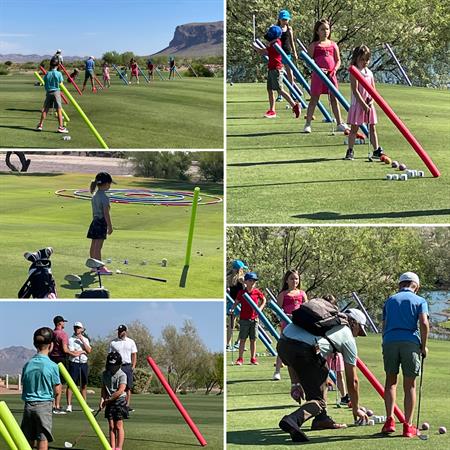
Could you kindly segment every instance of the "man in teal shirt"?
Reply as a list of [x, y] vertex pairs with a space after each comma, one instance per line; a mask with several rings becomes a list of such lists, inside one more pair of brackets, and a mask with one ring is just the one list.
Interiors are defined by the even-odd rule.
[[49, 359], [48, 354], [51, 350], [52, 344], [53, 333], [50, 328], [44, 327], [35, 331], [33, 341], [34, 345], [38, 351], [25, 365], [22, 371], [22, 380], [23, 384], [22, 399], [25, 403], [23, 416], [21, 426], [23, 432], [29, 442], [31, 447], [40, 450], [48, 450], [48, 442], [53, 442], [52, 429], [52, 411], [55, 388], [61, 384], [59, 374], [59, 370], [57, 365]]

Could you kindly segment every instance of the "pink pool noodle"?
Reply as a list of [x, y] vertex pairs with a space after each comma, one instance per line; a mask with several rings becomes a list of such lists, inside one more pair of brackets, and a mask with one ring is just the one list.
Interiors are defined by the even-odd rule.
[[385, 113], [398, 129], [413, 148], [434, 177], [440, 177], [440, 172], [426, 152], [404, 124], [377, 91], [370, 85], [366, 81], [359, 71], [352, 65], [349, 68], [350, 75], [353, 75], [369, 94]]

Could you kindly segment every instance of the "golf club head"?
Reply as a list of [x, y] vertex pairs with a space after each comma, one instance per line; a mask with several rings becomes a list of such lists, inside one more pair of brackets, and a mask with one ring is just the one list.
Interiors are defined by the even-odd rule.
[[85, 265], [89, 268], [99, 269], [100, 268], [106, 265], [101, 261], [93, 258], [88, 258], [86, 261]]
[[66, 281], [71, 282], [81, 282], [81, 277], [77, 276], [79, 275], [71, 274], [67, 274], [64, 278]]
[[72, 448], [73, 446], [73, 444], [69, 442], [66, 441], [64, 444], [64, 447], [67, 448]]
[[118, 269], [116, 269], [116, 274], [120, 274], [123, 272]]
[[421, 433], [418, 429], [417, 431], [417, 437], [418, 435], [419, 439], [424, 440], [428, 440], [428, 437], [430, 436]]

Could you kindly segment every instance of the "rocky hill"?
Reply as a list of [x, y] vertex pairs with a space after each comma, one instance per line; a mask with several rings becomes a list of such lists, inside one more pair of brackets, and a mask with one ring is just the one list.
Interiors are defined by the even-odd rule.
[[4, 375], [7, 374], [11, 375], [20, 374], [24, 365], [36, 352], [35, 350], [28, 349], [22, 346], [11, 346], [11, 347], [0, 349], [0, 375]]
[[223, 20], [218, 22], [200, 23], [193, 23], [177, 26], [173, 38], [167, 47], [155, 54], [158, 55], [191, 56], [193, 57], [212, 56], [219, 56], [223, 55]]

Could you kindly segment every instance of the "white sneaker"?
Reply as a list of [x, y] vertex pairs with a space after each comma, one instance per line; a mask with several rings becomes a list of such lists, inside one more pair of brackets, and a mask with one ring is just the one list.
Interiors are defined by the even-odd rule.
[[337, 126], [337, 131], [344, 132], [347, 130], [350, 130], [350, 128], [346, 123], [342, 123]]
[[89, 410], [92, 412], [95, 412], [96, 410], [90, 407], [89, 406]]
[[303, 132], [305, 133], [309, 133], [308, 134], [312, 132], [311, 125], [307, 124], [304, 127], [304, 128]]
[[280, 372], [276, 371], [275, 371], [273, 375], [272, 380], [277, 381], [281, 380], [281, 376]]
[[66, 412], [73, 412], [72, 409], [72, 405], [67, 405], [66, 410]]

